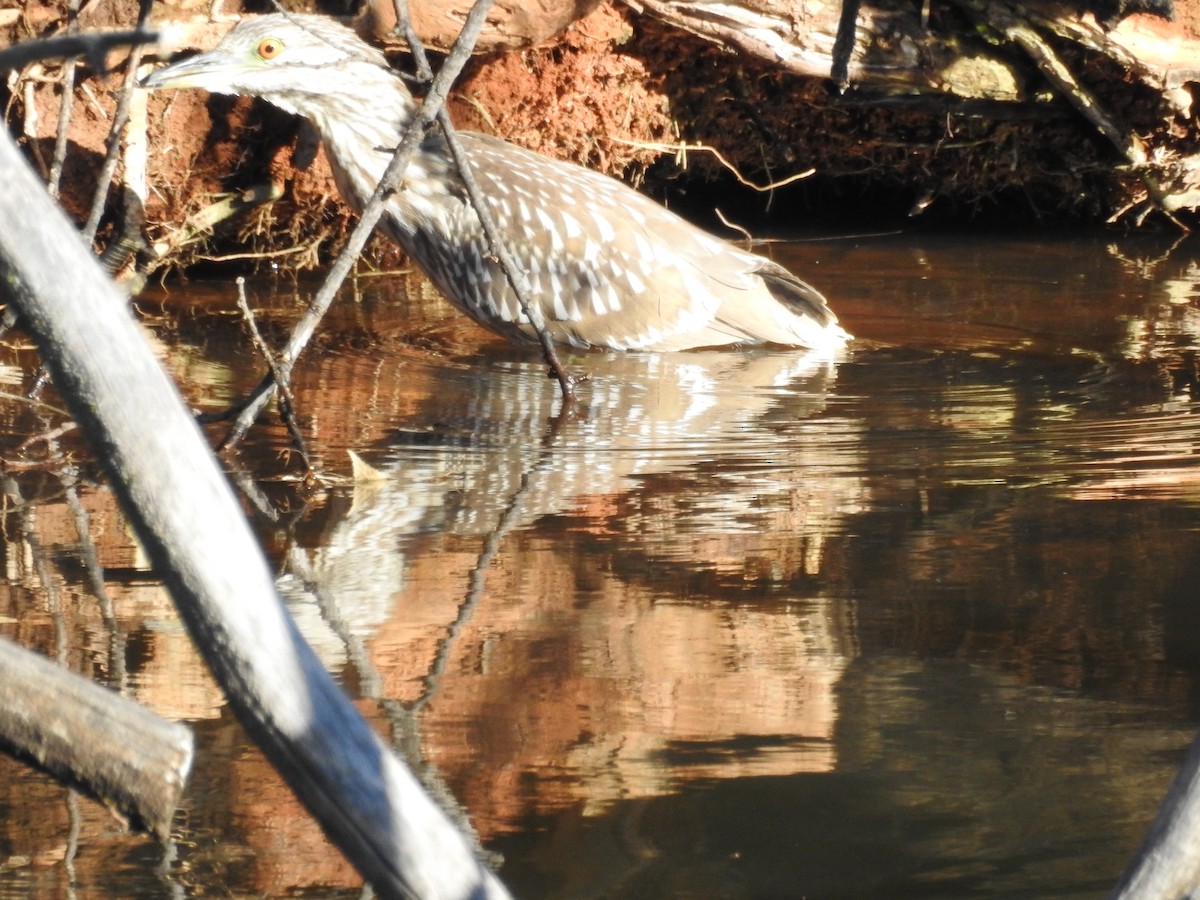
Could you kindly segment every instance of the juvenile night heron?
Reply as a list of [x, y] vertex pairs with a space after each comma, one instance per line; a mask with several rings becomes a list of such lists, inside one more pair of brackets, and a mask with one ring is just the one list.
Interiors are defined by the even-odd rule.
[[[776, 263], [716, 239], [619, 182], [586, 169], [548, 158], [487, 135], [463, 132], [459, 135], [490, 211], [510, 253], [523, 269], [552, 339], [567, 346], [638, 350], [676, 350], [737, 344], [768, 343], [831, 350], [849, 339], [820, 293]], [[270, 14], [242, 21], [212, 50], [159, 69], [142, 83], [148, 88], [200, 88], [219, 93], [256, 96], [312, 121], [321, 135], [341, 194], [358, 211], [371, 196], [416, 109], [416, 101], [380, 52], [331, 19], [314, 15]], [[448, 299], [481, 324], [512, 339], [528, 340], [535, 335], [489, 246], [441, 134], [428, 134], [380, 222]]]

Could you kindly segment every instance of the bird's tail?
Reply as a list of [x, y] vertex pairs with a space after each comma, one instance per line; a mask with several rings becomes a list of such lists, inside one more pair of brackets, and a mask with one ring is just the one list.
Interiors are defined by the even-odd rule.
[[763, 280], [770, 293], [780, 302], [798, 315], [811, 317], [821, 327], [836, 326], [837, 318], [829, 306], [825, 297], [817, 289], [800, 279], [782, 266], [768, 260], [763, 260], [762, 264], [755, 271]]

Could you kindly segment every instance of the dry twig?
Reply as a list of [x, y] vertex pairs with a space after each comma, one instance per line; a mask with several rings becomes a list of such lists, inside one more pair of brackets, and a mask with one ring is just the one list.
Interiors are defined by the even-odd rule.
[[236, 280], [238, 305], [249, 328], [254, 345], [265, 361], [274, 379], [280, 394], [278, 405], [279, 413], [287, 428], [297, 451], [300, 456], [307, 471], [312, 475], [313, 471], [305, 440], [296, 419], [294, 397], [290, 388], [290, 379], [281, 371], [278, 363], [258, 328], [257, 322], [247, 300], [244, 277], [239, 276]]
[[811, 176], [817, 172], [815, 168], [795, 173], [785, 178], [762, 185], [756, 183], [746, 178], [717, 148], [703, 144], [690, 144], [685, 141], [674, 143], [636, 141], [619, 138], [612, 138], [615, 142], [639, 148], [664, 153], [673, 153], [679, 165], [685, 169], [687, 164], [687, 154], [691, 152], [706, 152], [715, 157], [719, 163], [731, 173], [739, 183], [761, 193], [770, 192]]

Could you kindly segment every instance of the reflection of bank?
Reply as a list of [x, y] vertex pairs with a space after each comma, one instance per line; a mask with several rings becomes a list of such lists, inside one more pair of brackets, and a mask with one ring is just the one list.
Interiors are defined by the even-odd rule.
[[589, 356], [592, 380], [581, 387], [582, 409], [548, 427], [559, 400], [539, 364], [516, 364], [503, 372], [455, 373], [403, 425], [407, 441], [384, 481], [364, 487], [318, 549], [294, 556], [285, 584], [304, 630], [333, 667], [354, 661], [371, 693], [421, 707], [424, 754], [441, 771], [487, 834], [517, 827], [520, 817], [581, 804], [596, 811], [617, 799], [665, 794], [687, 780], [829, 769], [833, 765], [834, 687], [854, 643], [841, 602], [821, 592], [826, 540], [863, 501], [854, 424], [820, 417], [835, 370], [828, 359], [791, 353]]

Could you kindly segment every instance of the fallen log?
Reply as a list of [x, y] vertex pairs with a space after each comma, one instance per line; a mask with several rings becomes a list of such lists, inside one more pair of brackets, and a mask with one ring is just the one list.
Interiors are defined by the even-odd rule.
[[143, 828], [164, 841], [169, 837], [172, 818], [188, 776], [193, 758], [193, 738], [189, 727], [166, 720], [140, 704], [92, 682], [31, 651], [0, 638], [0, 747], [103, 803], [135, 827]]

